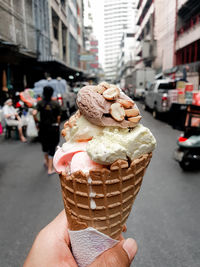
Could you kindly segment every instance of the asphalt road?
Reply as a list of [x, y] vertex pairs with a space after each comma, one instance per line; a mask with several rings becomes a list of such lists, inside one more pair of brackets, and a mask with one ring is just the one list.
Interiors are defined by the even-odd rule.
[[[127, 223], [128, 230], [125, 236], [135, 238], [138, 244], [139, 250], [132, 266], [139, 267], [198, 267], [200, 262], [200, 172], [196, 172], [184, 173], [173, 159], [173, 152], [176, 146], [176, 140], [180, 132], [173, 129], [165, 123], [153, 119], [150, 113], [144, 111], [142, 123], [151, 129], [157, 140], [157, 147], [155, 151], [151, 162], [144, 178], [143, 185], [136, 200], [131, 214]], [[36, 143], [31, 143], [23, 144], [15, 140], [4, 141], [1, 136], [0, 143], [0, 237], [0, 267], [17, 267], [22, 265], [27, 254], [38, 231], [56, 216], [63, 207], [60, 191], [59, 178], [55, 175], [48, 177], [43, 166], [42, 154], [40, 144]]]

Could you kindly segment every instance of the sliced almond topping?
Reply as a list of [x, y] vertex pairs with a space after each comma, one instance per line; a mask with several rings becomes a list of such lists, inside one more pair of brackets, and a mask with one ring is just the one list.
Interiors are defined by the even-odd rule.
[[128, 121], [132, 122], [137, 123], [141, 120], [142, 116], [138, 115], [140, 116], [134, 117], [132, 117], [128, 118]]
[[76, 119], [80, 118], [81, 114], [79, 108], [74, 115]]
[[61, 132], [61, 134], [64, 138], [66, 136], [66, 132], [64, 128]]
[[116, 87], [110, 87], [110, 88], [104, 91], [103, 94], [104, 98], [108, 100], [113, 100], [117, 99], [117, 96], [118, 98], [120, 94], [120, 90]]
[[128, 109], [134, 106], [134, 102], [128, 100], [122, 99], [118, 99], [117, 102], [121, 104], [124, 108], [128, 108]]
[[120, 105], [122, 104], [117, 103], [115, 103], [111, 105], [110, 109], [110, 113], [113, 118], [117, 121], [123, 121], [125, 116], [125, 112], [124, 108]]
[[125, 115], [128, 117], [135, 117], [139, 115], [139, 110], [135, 108], [133, 109], [126, 109], [125, 111]]
[[79, 110], [77, 110], [77, 112], [69, 118], [68, 125], [70, 128], [71, 128], [76, 125], [77, 118], [78, 119], [81, 115], [81, 114]]
[[122, 231], [123, 232], [127, 232], [127, 228], [126, 223], [124, 226], [123, 224]]
[[105, 87], [103, 88], [108, 89], [110, 86], [110, 84], [104, 81], [99, 84], [99, 85]]
[[67, 140], [65, 141], [68, 141], [70, 137], [70, 128], [68, 125], [66, 128], [61, 131], [61, 135]]
[[93, 137], [89, 137], [91, 138], [83, 139], [78, 139], [75, 141], [80, 142], [87, 142], [91, 140], [92, 140]]
[[101, 85], [98, 85], [96, 91], [97, 93], [102, 94], [103, 94], [103, 93], [107, 88]]
[[75, 116], [76, 115], [74, 115], [70, 117], [69, 122], [69, 127], [71, 128], [76, 125], [76, 120], [77, 120]]
[[66, 121], [64, 124], [64, 128], [67, 128], [69, 125], [69, 121]]

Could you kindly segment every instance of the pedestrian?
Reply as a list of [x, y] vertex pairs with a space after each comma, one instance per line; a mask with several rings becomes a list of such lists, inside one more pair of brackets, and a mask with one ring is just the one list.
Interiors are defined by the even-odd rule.
[[[70, 249], [70, 241], [68, 231], [68, 227], [66, 215], [64, 209], [59, 215], [38, 234], [28, 255], [26, 259], [23, 267], [52, 267], [59, 266], [78, 267]], [[129, 238], [125, 241], [122, 236], [120, 241], [117, 245], [110, 249], [102, 253], [89, 267], [111, 267], [115, 266], [124, 267], [129, 267], [137, 252], [137, 245], [134, 239]]]
[[37, 104], [34, 111], [33, 109], [33, 114], [36, 119], [36, 114], [39, 113], [39, 139], [41, 143], [43, 152], [44, 152], [44, 164], [47, 168], [48, 170], [48, 174], [50, 175], [55, 173], [55, 171], [53, 167], [53, 158], [55, 151], [57, 144], [58, 146], [60, 136], [59, 125], [60, 125], [61, 111], [59, 104], [55, 101], [51, 99], [53, 94], [53, 88], [49, 86], [45, 86], [43, 90], [43, 99], [37, 103]]
[[18, 129], [20, 139], [22, 142], [26, 142], [27, 141], [23, 134], [23, 129], [22, 127], [27, 125], [27, 122], [25, 118], [21, 118], [18, 114], [16, 110], [13, 106], [13, 104], [12, 99], [9, 99], [5, 101], [3, 109], [3, 113], [5, 120], [7, 126], [16, 126]]
[[188, 82], [187, 77], [187, 72], [189, 72], [189, 68], [190, 69], [188, 65], [186, 65], [185, 67], [184, 65], [183, 71], [183, 75], [181, 80], [187, 82]]

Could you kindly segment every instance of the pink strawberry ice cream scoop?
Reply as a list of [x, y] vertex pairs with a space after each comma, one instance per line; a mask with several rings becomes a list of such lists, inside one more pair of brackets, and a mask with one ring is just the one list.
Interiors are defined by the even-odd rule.
[[75, 154], [74, 154], [71, 161], [70, 166], [70, 173], [73, 173], [80, 170], [85, 173], [89, 173], [90, 170], [92, 169], [92, 170], [96, 169], [103, 168], [103, 166], [91, 160], [87, 152], [79, 152]]
[[81, 142], [79, 143], [67, 144], [67, 148], [65, 151], [65, 147], [59, 147], [56, 152], [53, 159], [53, 164], [55, 169], [57, 173], [66, 172], [66, 169], [69, 165], [74, 155], [75, 154], [82, 151], [86, 151], [86, 147], [87, 143], [83, 142]]

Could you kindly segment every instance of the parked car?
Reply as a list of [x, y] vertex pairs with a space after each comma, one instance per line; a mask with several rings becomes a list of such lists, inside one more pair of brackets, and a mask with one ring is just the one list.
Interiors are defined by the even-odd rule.
[[176, 82], [175, 82], [172, 80], [165, 79], [163, 80], [156, 80], [156, 81], [152, 83], [150, 87], [146, 93], [143, 106], [145, 110], [146, 109], [149, 109], [153, 111], [153, 117], [158, 118], [159, 115], [165, 113], [169, 112], [171, 107], [171, 103], [169, 100], [169, 96], [168, 94], [169, 90], [173, 90], [176, 89]]
[[177, 143], [179, 147], [175, 150], [174, 155], [175, 159], [179, 162], [180, 167], [184, 170], [192, 170], [195, 168], [199, 168], [200, 166], [200, 107], [198, 106], [192, 105], [188, 105], [187, 108], [187, 113], [185, 121], [185, 126], [184, 131], [178, 139]]

